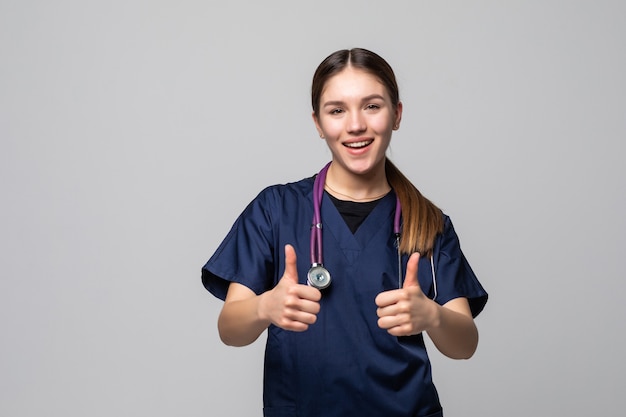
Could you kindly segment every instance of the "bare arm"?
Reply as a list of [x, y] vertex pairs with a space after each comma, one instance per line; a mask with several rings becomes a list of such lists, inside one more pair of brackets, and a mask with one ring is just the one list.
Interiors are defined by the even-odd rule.
[[478, 331], [473, 320], [467, 299], [463, 298], [457, 298], [441, 306], [433, 302], [438, 312], [438, 319], [435, 324], [426, 330], [429, 336], [439, 351], [450, 358], [459, 359], [469, 359], [475, 353], [478, 343]]
[[244, 346], [250, 344], [256, 340], [265, 329], [269, 326], [270, 322], [266, 319], [262, 319], [258, 313], [260, 297], [255, 294], [252, 290], [238, 283], [231, 283], [229, 287], [226, 299], [218, 320], [218, 328], [221, 340], [227, 345], [238, 346]]
[[290, 245], [286, 245], [285, 250], [286, 265], [284, 274], [276, 287], [257, 296], [251, 289], [237, 283], [231, 283], [222, 310], [218, 319], [218, 328], [221, 340], [227, 345], [238, 346], [243, 346], [253, 343], [268, 326], [272, 324], [291, 331], [304, 331], [315, 322], [320, 306], [321, 293], [317, 289], [298, 283], [295, 251]]
[[404, 336], [416, 334], [426, 331], [439, 351], [448, 357], [456, 359], [466, 359], [471, 357], [477, 348], [478, 340], [478, 332], [471, 314], [468, 301], [464, 298], [454, 299], [442, 306], [431, 300], [422, 292], [417, 279], [417, 266], [419, 259], [419, 254], [413, 254], [408, 261], [405, 282], [402, 289], [383, 292], [377, 296], [376, 302], [378, 306], [379, 326], [395, 336]]

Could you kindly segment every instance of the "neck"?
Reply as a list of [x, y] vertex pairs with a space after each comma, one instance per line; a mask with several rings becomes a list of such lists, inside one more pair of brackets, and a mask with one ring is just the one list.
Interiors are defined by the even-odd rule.
[[383, 163], [381, 168], [362, 175], [353, 174], [342, 170], [332, 163], [329, 168], [326, 178], [325, 187], [326, 191], [338, 199], [360, 202], [372, 201], [380, 198], [387, 194], [391, 189], [387, 181]]

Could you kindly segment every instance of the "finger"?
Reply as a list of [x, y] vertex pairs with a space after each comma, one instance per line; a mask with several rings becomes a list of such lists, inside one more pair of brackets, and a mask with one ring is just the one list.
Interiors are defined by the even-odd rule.
[[378, 294], [375, 298], [375, 303], [377, 307], [382, 308], [391, 305], [395, 304], [398, 300], [397, 290], [391, 290], [389, 291], [385, 291]]
[[412, 326], [411, 324], [401, 317], [397, 316], [392, 316], [388, 317], [383, 317], [379, 318], [377, 323], [380, 328], [386, 330], [391, 334], [396, 336], [407, 335], [410, 333]]
[[413, 286], [419, 287], [419, 284], [417, 276], [418, 270], [418, 264], [420, 257], [420, 253], [414, 252], [410, 257], [407, 263], [407, 267], [406, 272], [403, 288], [407, 288]]
[[285, 318], [285, 319], [277, 324], [279, 328], [280, 327], [286, 330], [298, 332], [303, 332], [308, 330], [310, 324], [312, 324], [315, 322], [315, 318], [309, 323], [303, 321], [297, 320], [293, 320]]
[[382, 329], [387, 330], [396, 326], [397, 324], [397, 320], [393, 317], [380, 317], [377, 322], [378, 326]]
[[314, 287], [307, 285], [299, 285], [295, 290], [295, 294], [297, 294], [299, 298], [316, 302], [320, 301], [321, 297], [321, 291]]
[[386, 329], [390, 335], [398, 337], [407, 336], [417, 333], [412, 332], [410, 326], [402, 325], [400, 326], [396, 326]]
[[294, 283], [298, 284], [297, 261], [297, 257], [294, 249], [291, 245], [287, 244], [285, 247], [285, 270], [283, 275], [283, 279], [287, 279]]
[[[298, 305], [291, 309], [291, 314], [295, 314], [307, 316], [315, 316], [319, 313], [320, 309], [320, 304], [317, 302], [305, 299], [301, 299], [298, 304]], [[297, 321], [297, 317], [294, 316], [293, 319]], [[305, 321], [304, 319], [300, 321]]]

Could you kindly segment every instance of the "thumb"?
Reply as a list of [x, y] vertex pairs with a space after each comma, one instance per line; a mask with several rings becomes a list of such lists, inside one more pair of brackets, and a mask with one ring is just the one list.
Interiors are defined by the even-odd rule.
[[419, 284], [417, 276], [418, 270], [418, 264], [420, 257], [420, 253], [414, 252], [410, 257], [407, 263], [407, 267], [406, 272], [403, 288], [407, 288], [413, 286], [419, 287]]
[[297, 261], [297, 257], [294, 249], [291, 245], [287, 244], [285, 247], [285, 268], [283, 276], [283, 279], [287, 279], [294, 283], [298, 284]]

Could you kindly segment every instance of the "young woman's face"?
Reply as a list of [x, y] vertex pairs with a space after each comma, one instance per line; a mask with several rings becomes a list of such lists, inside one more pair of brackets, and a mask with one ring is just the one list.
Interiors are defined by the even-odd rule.
[[352, 175], [365, 175], [380, 172], [376, 170], [384, 170], [385, 153], [391, 139], [392, 131], [398, 128], [401, 119], [402, 105], [394, 106], [384, 85], [374, 76], [362, 70], [348, 67], [330, 78], [325, 85], [320, 99], [319, 116], [313, 115], [316, 126], [321, 137], [325, 139], [331, 151], [336, 167]]

